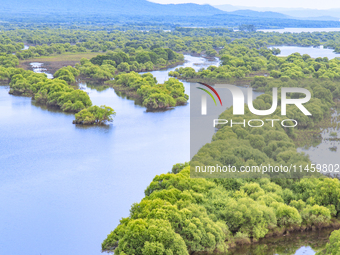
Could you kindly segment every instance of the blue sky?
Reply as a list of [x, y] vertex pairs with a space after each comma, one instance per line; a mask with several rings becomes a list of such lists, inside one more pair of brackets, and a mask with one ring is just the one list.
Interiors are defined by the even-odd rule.
[[245, 6], [268, 7], [273, 7], [296, 8], [302, 8], [319, 9], [323, 9], [340, 8], [340, 1], [336, 0], [286, 0], [282, 1], [264, 0], [256, 0], [258, 1], [250, 0], [240, 0], [236, 1], [226, 0], [148, 0], [150, 1], [164, 4], [173, 3], [192, 3], [203, 4], [207, 3], [211, 5], [217, 5], [228, 4], [240, 6]]

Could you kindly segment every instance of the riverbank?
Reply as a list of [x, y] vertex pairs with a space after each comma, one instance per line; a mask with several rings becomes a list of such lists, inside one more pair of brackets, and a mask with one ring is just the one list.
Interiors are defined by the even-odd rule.
[[326, 231], [332, 231], [340, 229], [340, 220], [336, 218], [332, 218], [328, 224], [324, 224], [319, 226], [292, 226], [288, 228], [285, 227], [273, 229], [268, 232], [265, 237], [259, 239], [253, 239], [244, 237], [244, 238], [241, 237], [233, 239], [231, 242], [227, 242], [228, 246], [232, 249], [236, 250], [240, 246], [258, 245], [266, 243], [273, 238], [279, 241], [284, 237], [290, 235], [294, 236], [303, 235], [303, 234], [308, 235], [315, 232]]
[[[314, 254], [313, 252], [322, 250], [326, 245], [329, 241], [329, 237], [333, 230], [337, 230], [334, 228], [325, 228], [320, 230], [299, 232], [295, 232], [284, 235], [280, 237], [269, 237], [259, 241], [258, 243], [246, 244], [235, 247], [230, 248], [227, 255], [261, 255], [284, 254], [293, 254], [297, 255]], [[200, 253], [195, 254], [200, 255]], [[205, 253], [201, 253], [202, 255]]]
[[19, 61], [19, 68], [22, 68], [26, 70], [32, 70], [32, 65], [31, 67], [30, 63], [35, 62], [43, 63], [44, 67], [45, 68], [46, 68], [48, 73], [54, 73], [59, 69], [65, 66], [75, 66], [75, 64], [80, 62], [81, 58], [91, 58], [96, 56], [100, 53], [96, 52], [85, 52], [81, 53], [74, 53], [60, 54], [48, 56], [43, 56]]
[[[81, 58], [90, 58], [94, 56], [90, 54], [82, 55], [83, 54], [75, 55], [77, 54], [73, 55], [56, 55], [55, 58], [51, 57], [51, 58], [42, 57], [40, 58], [36, 58], [28, 60], [20, 61], [18, 67], [27, 70], [34, 70], [34, 69], [31, 64], [32, 62], [41, 63], [44, 67], [45, 68], [47, 73], [49, 73], [54, 74], [56, 71], [65, 66], [74, 66], [78, 63], [79, 63]], [[158, 67], [153, 68], [152, 70], [148, 70], [148, 72], [157, 71], [161, 71], [178, 66], [184, 63], [182, 60], [180, 61], [173, 62], [166, 66]], [[94, 79], [80, 76], [79, 78], [83, 80], [85, 80], [97, 82], [103, 82], [96, 79]], [[140, 72], [144, 72], [147, 70], [144, 70]], [[119, 73], [117, 70], [117, 74]]]

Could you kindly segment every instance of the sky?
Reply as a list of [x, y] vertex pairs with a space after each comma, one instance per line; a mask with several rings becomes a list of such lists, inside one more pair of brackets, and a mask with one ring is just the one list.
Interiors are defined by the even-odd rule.
[[228, 4], [240, 6], [248, 6], [265, 7], [269, 7], [298, 8], [319, 9], [323, 9], [340, 8], [340, 1], [336, 0], [286, 0], [282, 1], [264, 0], [256, 0], [258, 1], [250, 0], [240, 0], [236, 1], [226, 0], [149, 0], [149, 1], [163, 4], [176, 3], [189, 3], [205, 4], [207, 3], [211, 5], [219, 5]]

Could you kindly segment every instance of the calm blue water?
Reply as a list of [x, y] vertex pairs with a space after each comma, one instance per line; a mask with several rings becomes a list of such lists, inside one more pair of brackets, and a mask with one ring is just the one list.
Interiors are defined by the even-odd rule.
[[[165, 112], [146, 112], [146, 108], [136, 105], [133, 101], [120, 97], [110, 88], [101, 92], [86, 87], [94, 104], [112, 106], [117, 113], [113, 123], [106, 127], [80, 127], [72, 124], [73, 115], [50, 110], [33, 104], [30, 98], [8, 95], [9, 86], [0, 86], [0, 233], [0, 254], [24, 255], [61, 255], [100, 254], [101, 243], [105, 238], [117, 225], [121, 217], [128, 217], [131, 204], [140, 201], [144, 196], [144, 191], [155, 175], [165, 173], [171, 170], [173, 164], [189, 161], [189, 105], [178, 107]], [[196, 70], [203, 66], [192, 63], [218, 64], [207, 62], [202, 58], [187, 57], [188, 62], [183, 66], [193, 66]], [[167, 79], [168, 71], [158, 71], [154, 73], [160, 83]], [[186, 90], [189, 91], [189, 84], [185, 82]]]
[[282, 33], [287, 32], [293, 33], [310, 32], [325, 32], [340, 31], [340, 28], [285, 28], [281, 29], [261, 29], [256, 31], [271, 32], [278, 32]]
[[[121, 217], [127, 217], [132, 203], [140, 201], [144, 196], [143, 192], [155, 175], [169, 172], [174, 163], [182, 163], [189, 160], [189, 105], [178, 107], [165, 112], [146, 112], [146, 108], [136, 105], [133, 101], [119, 96], [110, 88], [100, 92], [83, 84], [94, 104], [100, 105], [105, 104], [113, 107], [117, 113], [113, 123], [105, 127], [80, 127], [72, 124], [73, 115], [36, 106], [29, 98], [8, 95], [9, 86], [0, 86], [0, 226], [0, 254], [21, 255], [78, 255], [82, 254], [99, 255], [101, 249], [100, 245], [108, 233], [116, 227]], [[183, 66], [193, 66], [196, 70], [218, 62], [208, 62], [202, 58], [186, 56], [187, 62]], [[152, 72], [160, 83], [167, 79], [168, 70]], [[187, 93], [189, 93], [189, 83], [184, 83]]]
[[310, 55], [312, 58], [323, 57], [328, 57], [328, 59], [332, 59], [338, 57], [340, 57], [340, 54], [336, 54], [333, 49], [326, 49], [322, 47], [324, 46], [316, 47], [309, 47], [289, 46], [271, 46], [270, 48], [275, 47], [273, 48], [278, 48], [282, 51], [281, 52], [278, 56], [289, 56], [289, 55], [297, 52], [301, 54], [301, 55], [306, 54]]

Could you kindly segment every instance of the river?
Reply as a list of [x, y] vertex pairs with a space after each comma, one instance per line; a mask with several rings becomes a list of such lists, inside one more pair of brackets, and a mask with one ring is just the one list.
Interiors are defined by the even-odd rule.
[[[0, 240], [1, 254], [19, 255], [23, 253], [27, 255], [45, 254], [56, 255], [101, 254], [101, 243], [117, 225], [121, 217], [127, 217], [132, 204], [141, 200], [144, 196], [144, 191], [155, 176], [170, 171], [174, 164], [189, 161], [189, 105], [177, 107], [166, 112], [146, 112], [145, 107], [136, 105], [134, 101], [117, 95], [112, 88], [101, 90], [81, 84], [89, 94], [94, 104], [112, 106], [117, 113], [113, 123], [105, 127], [98, 126], [88, 127], [72, 125], [74, 115], [41, 107], [32, 102], [31, 98], [9, 95], [9, 85], [0, 86], [0, 209], [1, 213]], [[196, 69], [219, 64], [216, 60], [210, 62], [203, 58], [185, 56], [186, 62], [182, 66], [190, 66]], [[160, 83], [168, 78], [167, 73], [172, 69], [152, 72]], [[184, 82], [186, 93], [190, 90], [190, 84]]]
[[323, 57], [328, 57], [328, 59], [339, 58], [340, 54], [335, 53], [333, 49], [329, 49], [325, 48], [324, 49], [322, 45], [318, 47], [310, 47], [290, 46], [272, 46], [268, 48], [279, 48], [282, 52], [276, 56], [281, 56], [285, 57], [296, 52], [300, 53], [301, 55], [306, 54], [310, 55], [312, 58]]
[[[116, 227], [120, 218], [128, 216], [130, 207], [134, 202], [139, 202], [144, 196], [143, 192], [155, 175], [169, 172], [173, 164], [186, 162], [190, 159], [189, 132], [190, 105], [177, 107], [166, 112], [148, 112], [134, 101], [119, 95], [111, 88], [95, 87], [81, 82], [80, 86], [88, 93], [93, 103], [97, 105], [105, 104], [113, 107], [117, 113], [113, 123], [104, 127], [85, 127], [72, 124], [74, 115], [36, 105], [30, 98], [8, 95], [9, 85], [0, 86], [0, 168], [0, 208], [1, 212], [0, 245], [2, 254], [22, 254], [31, 255], [42, 254], [57, 255], [100, 254], [100, 245], [108, 233]], [[203, 58], [185, 56], [186, 63], [180, 66], [190, 66], [197, 70], [210, 65], [218, 65], [218, 60], [208, 61]], [[168, 73], [171, 69], [151, 72], [160, 83], [168, 79]], [[314, 255], [313, 249], [309, 245], [300, 244], [291, 254], [297, 250], [296, 255], [305, 250]], [[232, 254], [252, 254], [253, 249], [259, 246], [238, 250], [234, 250]], [[184, 82], [186, 93], [190, 92], [190, 83]], [[274, 248], [268, 254], [284, 254]], [[273, 240], [273, 244], [265, 244], [270, 248], [278, 242]]]
[[340, 29], [339, 27], [336, 27], [332, 28], [291, 28], [273, 29], [261, 29], [256, 31], [269, 32], [276, 32], [283, 33], [288, 32], [293, 33], [310, 32], [310, 33], [315, 32], [327, 32], [340, 31]]
[[334, 230], [328, 228], [317, 231], [312, 231], [300, 233], [292, 233], [284, 236], [278, 237], [271, 237], [261, 240], [257, 243], [252, 245], [246, 245], [238, 247], [235, 249], [231, 249], [228, 255], [284, 255], [288, 254], [301, 255], [314, 255], [317, 250], [323, 249], [328, 241], [330, 233]]

